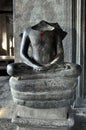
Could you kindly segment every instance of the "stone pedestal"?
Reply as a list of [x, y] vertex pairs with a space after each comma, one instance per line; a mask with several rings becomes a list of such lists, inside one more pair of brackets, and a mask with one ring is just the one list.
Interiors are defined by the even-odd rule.
[[[78, 78], [81, 72], [81, 67], [78, 65], [73, 64], [69, 63], [65, 63], [65, 67], [63, 68], [59, 68], [57, 69], [44, 72], [33, 72], [27, 69], [29, 68], [27, 66], [25, 70], [24, 67], [24, 65], [21, 65], [20, 72], [17, 73], [15, 69], [14, 75], [15, 73], [15, 75], [11, 77], [9, 82], [11, 87], [11, 90], [14, 102], [18, 104], [20, 106], [18, 106], [12, 119], [12, 122], [18, 126], [17, 130], [48, 130], [48, 129], [52, 130], [56, 129], [57, 130], [68, 130], [74, 125], [74, 121], [72, 117], [70, 116], [71, 110], [71, 106], [73, 103], [75, 99], [76, 90]], [[22, 71], [23, 69], [23, 73]]]
[[16, 124], [17, 126], [18, 124], [18, 128], [16, 129], [21, 130], [48, 130], [48, 129], [52, 130], [56, 129], [57, 130], [68, 130], [74, 125], [74, 121], [72, 117], [70, 118], [68, 115], [68, 109], [65, 107], [60, 108], [42, 109], [30, 108], [23, 106], [18, 106], [15, 113], [14, 118], [13, 116], [12, 122]]

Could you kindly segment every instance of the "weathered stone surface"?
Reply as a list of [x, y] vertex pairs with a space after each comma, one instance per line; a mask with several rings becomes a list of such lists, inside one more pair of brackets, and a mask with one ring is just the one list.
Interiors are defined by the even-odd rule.
[[[24, 79], [28, 78], [31, 79], [35, 79], [33, 78], [37, 79], [41, 78], [40, 79], [46, 78], [59, 77], [70, 77], [70, 78], [79, 76], [81, 72], [81, 66], [76, 64], [65, 62], [67, 63], [63, 62], [65, 63], [55, 65], [55, 68], [54, 66], [51, 68], [45, 71], [36, 71], [31, 68], [27, 65], [23, 63], [16, 63], [8, 65], [7, 68], [8, 74], [11, 76], [17, 77], [19, 80], [19, 78]], [[13, 70], [10, 75], [9, 71], [12, 69]]]
[[0, 120], [3, 119], [7, 119], [11, 121], [12, 118], [14, 113], [14, 108], [18, 107], [17, 106], [16, 104], [12, 103], [10, 104], [9, 102], [9, 104], [1, 108], [0, 109]]
[[24, 107], [18, 106], [20, 107], [17, 107], [14, 117], [12, 118], [12, 122], [16, 124], [20, 127], [22, 128], [25, 127], [23, 128], [28, 128], [29, 130], [29, 128], [33, 129], [38, 128], [38, 129], [40, 128], [44, 130], [49, 129], [53, 130], [54, 129], [66, 128], [66, 129], [73, 126], [74, 124], [74, 120], [72, 118], [68, 118], [67, 120], [67, 115], [68, 109], [66, 107], [57, 109], [37, 109], [29, 108], [22, 106]]
[[12, 103], [12, 98], [10, 90], [9, 81], [9, 76], [0, 76], [0, 108], [4, 107], [5, 106], [9, 104], [7, 103]]
[[[19, 63], [18, 66], [20, 65], [20, 70], [22, 67], [22, 73], [20, 73], [18, 68], [16, 68], [18, 70], [18, 74], [20, 74], [20, 76], [16, 75], [16, 77], [11, 77], [10, 82], [11, 90], [14, 102], [15, 102], [18, 104], [24, 105], [29, 107], [42, 108], [54, 108], [66, 106], [73, 102], [76, 91], [77, 82], [77, 78], [81, 71], [81, 67], [78, 65], [70, 63], [66, 63], [64, 64], [65, 66], [64, 68], [52, 69], [45, 72], [46, 71], [40, 71], [36, 72], [31, 69], [30, 71], [28, 70], [26, 71], [30, 72], [28, 74], [27, 72], [25, 77], [23, 75], [23, 71], [24, 73], [26, 72], [24, 68], [23, 69], [24, 65], [25, 64]], [[26, 69], [29, 67], [27, 65]], [[27, 76], [29, 77], [26, 78], [26, 77]]]
[[11, 123], [11, 119], [13, 115], [14, 111], [14, 107], [15, 105], [13, 103], [11, 94], [9, 84], [9, 76], [0, 76], [0, 130], [15, 130], [16, 129], [16, 125], [15, 125]]
[[[35, 128], [29, 127], [31, 128], [25, 128], [17, 127], [17, 130], [48, 130], [47, 128]], [[70, 130], [69, 129], [68, 127], [57, 127], [59, 128], [54, 129], [56, 128], [53, 129], [49, 128], [49, 130]]]
[[[17, 80], [19, 79], [15, 77], [11, 77], [9, 83], [10, 81], [11, 88], [14, 90], [22, 92], [29, 92], [27, 91], [35, 93], [36, 92], [46, 92], [57, 91], [57, 85], [58, 87], [58, 91], [65, 90], [70, 90], [75, 88], [77, 84], [77, 79], [73, 78], [67, 78], [69, 79], [65, 78], [59, 78], [61, 77], [48, 79], [45, 80], [44, 78], [42, 79], [32, 79], [32, 80], [28, 78], [28, 81], [27, 79], [23, 80]], [[70, 79], [72, 80], [67, 80]], [[74, 83], [75, 81], [75, 85]], [[71, 89], [70, 87], [71, 85]]]
[[69, 108], [68, 107], [58, 108], [59, 109], [55, 108], [48, 109], [44, 109], [40, 108], [42, 109], [38, 108], [40, 109], [26, 107], [26, 106], [17, 105], [16, 109], [15, 110], [15, 116], [23, 117], [28, 118], [28, 117], [31, 118], [35, 118], [33, 119], [39, 118], [40, 120], [43, 119], [48, 119], [46, 120], [51, 119], [53, 120], [58, 119], [67, 119], [67, 114], [69, 110]]
[[20, 57], [19, 53], [20, 47], [20, 40], [19, 35], [23, 30], [23, 29], [28, 27], [34, 25], [40, 21], [43, 20], [50, 22], [58, 22], [63, 29], [64, 30], [69, 33], [68, 34], [66, 38], [65, 38], [63, 42], [64, 46], [65, 61], [71, 61], [72, 59], [72, 1], [70, 0], [53, 0], [54, 1], [50, 0], [34, 0], [36, 1], [32, 0], [15, 0], [14, 3], [14, 29], [15, 45], [15, 57], [16, 61], [20, 61]]
[[19, 99], [18, 99], [14, 97], [13, 98], [13, 99], [15, 103], [29, 107], [36, 108], [46, 108], [44, 109], [49, 108], [58, 108], [68, 106], [71, 104], [73, 104], [73, 103], [75, 99], [74, 97], [71, 99], [66, 99], [58, 101], [54, 100], [49, 100], [51, 101], [47, 100], [43, 101], [44, 100], [31, 100], [29, 101], [25, 100], [27, 101]]
[[[0, 108], [0, 130], [15, 130], [16, 129], [16, 125], [14, 123], [13, 125], [11, 121], [14, 113], [14, 111], [15, 113], [14, 108], [18, 107], [14, 104], [9, 104], [7, 105], [2, 108]], [[9, 101], [8, 100], [8, 102], [9, 102]]]
[[57, 120], [45, 120], [47, 119], [43, 120], [41, 119], [37, 119], [23, 118], [25, 117], [21, 118], [22, 117], [13, 119], [13, 122], [18, 125], [18, 126], [27, 128], [28, 127], [32, 126], [34, 129], [34, 127], [39, 128], [45, 128], [46, 129], [47, 128], [54, 129], [62, 127], [64, 127], [62, 128], [67, 127], [68, 128], [73, 126], [74, 124], [74, 123], [73, 119], [65, 119], [61, 120], [63, 119], [59, 120], [61, 119]]
[[60, 91], [59, 90], [48, 92], [31, 92], [27, 91], [29, 92], [24, 92], [16, 91], [11, 88], [12, 95], [15, 96], [13, 97], [21, 100], [27, 100], [25, 101], [29, 100], [27, 101], [34, 100], [43, 100], [41, 101], [48, 100], [57, 100], [58, 101], [59, 100], [68, 99], [72, 98], [75, 93], [75, 90], [68, 90], [64, 91], [66, 90]]

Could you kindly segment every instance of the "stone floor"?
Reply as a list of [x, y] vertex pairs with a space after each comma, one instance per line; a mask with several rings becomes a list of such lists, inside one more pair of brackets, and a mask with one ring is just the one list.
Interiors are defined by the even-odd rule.
[[[11, 103], [13, 108], [12, 96], [11, 95], [9, 84], [8, 80], [9, 82], [9, 76], [0, 76], [0, 117], [3, 118], [1, 118], [0, 119], [0, 130], [16, 130], [16, 126], [11, 123], [11, 115], [13, 114], [14, 110], [15, 109], [10, 108], [11, 105]], [[3, 116], [4, 115], [2, 114], [7, 112], [5, 111], [8, 110], [7, 118], [6, 116], [5, 118], [1, 116]], [[10, 113], [9, 111], [10, 110]]]

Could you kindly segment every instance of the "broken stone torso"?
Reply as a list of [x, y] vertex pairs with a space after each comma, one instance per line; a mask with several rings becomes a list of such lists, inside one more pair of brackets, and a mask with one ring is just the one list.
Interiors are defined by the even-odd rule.
[[[58, 59], [57, 62], [59, 63], [63, 62], [64, 56], [64, 54], [62, 42], [63, 38], [66, 34], [66, 32], [65, 32], [59, 27], [57, 23], [55, 23], [51, 24], [44, 21], [41, 21], [40, 23], [36, 25], [31, 27], [24, 30], [22, 37], [20, 52], [20, 55], [23, 60], [23, 62], [27, 64], [29, 66], [33, 68], [35, 68], [34, 65], [38, 65], [38, 67], [40, 66], [44, 67], [50, 64], [53, 64], [53, 60], [56, 58]], [[29, 54], [28, 52], [29, 49]], [[28, 62], [29, 61], [31, 62]]]
[[[39, 31], [31, 29], [30, 28], [29, 37], [31, 42], [32, 56], [38, 63], [42, 64], [46, 64], [53, 60], [53, 57], [55, 57], [57, 53], [56, 50], [57, 46], [56, 43], [56, 39], [54, 38], [55, 36], [55, 31]], [[62, 48], [61, 51], [63, 51]]]
[[[16, 75], [17, 73], [20, 74], [23, 72], [24, 73], [31, 71], [34, 73], [33, 70], [40, 71], [42, 70], [42, 72], [47, 70], [55, 70], [60, 67], [61, 68], [63, 69], [64, 67], [64, 52], [63, 48], [62, 41], [66, 35], [67, 33], [61, 29], [58, 23], [49, 23], [45, 21], [42, 21], [40, 22], [34, 26], [26, 28], [20, 36], [21, 36], [21, 40], [20, 55], [21, 58], [23, 63], [15, 63], [7, 66], [7, 71], [9, 75]], [[26, 68], [26, 72], [25, 70]]]

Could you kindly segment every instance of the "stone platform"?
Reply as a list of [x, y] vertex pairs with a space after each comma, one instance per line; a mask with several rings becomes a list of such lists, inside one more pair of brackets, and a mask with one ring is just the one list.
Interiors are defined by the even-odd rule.
[[18, 126], [18, 130], [38, 130], [36, 129], [41, 130], [49, 130], [47, 129], [54, 130], [67, 130], [73, 126], [74, 125], [74, 121], [72, 117], [70, 118], [71, 117], [67, 117], [67, 112], [68, 112], [67, 108], [63, 107], [65, 108], [53, 109], [36, 109], [30, 108], [23, 106], [18, 106], [15, 113], [14, 117], [12, 118], [12, 122]]
[[[78, 79], [78, 75], [80, 75], [81, 69], [82, 68], [78, 65], [70, 63], [64, 63], [65, 67], [66, 68], [62, 68], [52, 69], [45, 72], [45, 71], [36, 72], [27, 67], [22, 63], [17, 63], [14, 65], [18, 66], [14, 68], [18, 69], [16, 70], [14, 70], [14, 74], [10, 79], [9, 83], [11, 88], [12, 96], [15, 103], [30, 107], [35, 108], [57, 108], [67, 106], [73, 103], [76, 91], [76, 88]], [[19, 68], [20, 65], [20, 69], [17, 68]], [[18, 70], [18, 72], [16, 71]]]
[[[9, 81], [10, 86], [13, 99], [14, 102], [18, 105], [17, 109], [16, 109], [13, 117], [12, 118], [12, 122], [18, 126], [17, 130], [49, 130], [47, 129], [54, 130], [70, 130], [70, 129], [74, 124], [74, 119], [70, 116], [71, 110], [71, 104], [72, 106], [75, 99], [76, 89], [78, 81], [78, 76], [80, 75], [81, 71], [81, 67], [78, 65], [70, 63], [64, 63], [62, 69], [61, 67], [57, 67], [57, 69], [52, 69], [47, 71], [43, 71], [37, 72], [31, 69], [23, 63], [17, 63], [13, 65], [15, 66], [13, 72], [11, 71], [12, 76]], [[10, 65], [8, 68], [11, 67]], [[20, 66], [20, 70], [19, 68]]]

